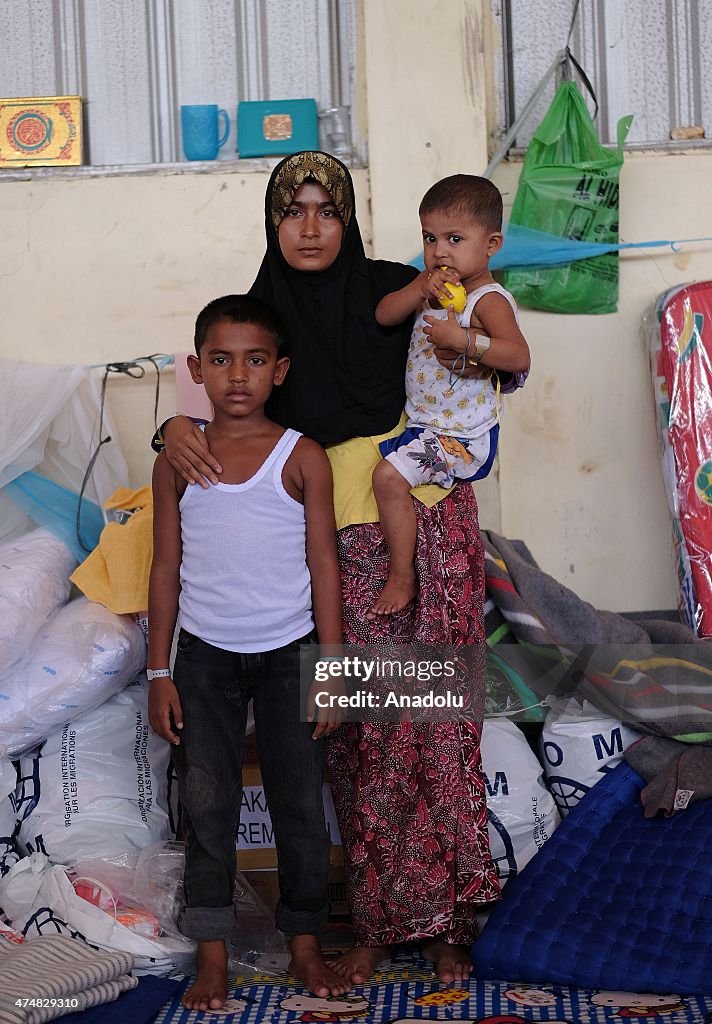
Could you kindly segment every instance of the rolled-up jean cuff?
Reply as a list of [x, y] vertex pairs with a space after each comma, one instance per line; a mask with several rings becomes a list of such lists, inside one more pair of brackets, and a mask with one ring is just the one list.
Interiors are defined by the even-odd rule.
[[237, 927], [237, 907], [233, 904], [222, 907], [183, 907], [178, 919], [178, 927], [182, 934], [197, 941], [234, 940]]
[[276, 912], [276, 925], [278, 930], [282, 932], [289, 938], [299, 935], [320, 935], [324, 930], [328, 921], [329, 906], [327, 902], [318, 912], [292, 910], [280, 900], [277, 905]]

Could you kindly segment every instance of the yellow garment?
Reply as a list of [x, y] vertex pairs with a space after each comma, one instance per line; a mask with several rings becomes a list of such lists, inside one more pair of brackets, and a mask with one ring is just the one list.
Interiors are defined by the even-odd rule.
[[106, 509], [137, 509], [124, 524], [109, 522], [102, 531], [96, 548], [75, 571], [70, 578], [88, 598], [101, 604], [118, 614], [125, 614], [146, 611], [148, 604], [148, 585], [153, 549], [152, 525], [153, 519], [153, 504], [151, 487], [145, 487], [134, 491], [127, 488], [119, 488], [104, 505]]
[[[373, 470], [381, 458], [378, 446], [380, 442], [396, 436], [404, 431], [407, 417], [403, 414], [398, 425], [388, 433], [371, 437], [354, 438], [326, 448], [331, 465], [334, 479], [334, 501], [337, 530], [350, 525], [378, 522], [379, 518], [371, 481]], [[411, 488], [411, 493], [423, 504], [429, 508], [448, 495], [453, 488], [447, 489], [431, 484]]]

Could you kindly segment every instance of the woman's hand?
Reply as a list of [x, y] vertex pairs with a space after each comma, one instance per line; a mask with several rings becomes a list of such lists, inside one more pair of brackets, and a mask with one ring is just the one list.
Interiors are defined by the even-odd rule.
[[219, 482], [218, 476], [222, 471], [222, 467], [211, 454], [204, 432], [185, 416], [177, 416], [169, 420], [164, 429], [165, 454], [169, 463], [178, 474], [189, 484], [197, 483], [204, 488]]
[[[423, 318], [425, 323], [424, 332], [436, 350], [439, 348], [453, 351], [457, 355], [465, 352], [467, 345], [466, 329], [461, 326], [452, 308], [448, 308], [447, 319], [427, 315]], [[473, 329], [470, 334], [475, 334]]]

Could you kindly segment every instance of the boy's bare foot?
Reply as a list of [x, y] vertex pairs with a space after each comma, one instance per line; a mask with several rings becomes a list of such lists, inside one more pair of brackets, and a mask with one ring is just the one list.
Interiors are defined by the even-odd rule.
[[393, 614], [405, 608], [417, 594], [417, 584], [415, 571], [411, 570], [408, 574], [397, 575], [389, 574], [386, 584], [381, 592], [372, 605], [366, 615], [367, 620], [374, 620], [377, 616]]
[[439, 980], [443, 984], [466, 981], [470, 976], [472, 969], [472, 963], [469, 949], [466, 946], [451, 944], [441, 939], [433, 939], [422, 944], [421, 948], [424, 958], [433, 963]]
[[378, 964], [390, 957], [390, 948], [383, 946], [356, 946], [333, 961], [331, 965], [334, 971], [352, 985], [366, 984], [372, 976]]
[[183, 995], [182, 1002], [187, 1009], [200, 1010], [219, 1009], [223, 1007], [227, 999], [227, 949], [224, 940], [198, 942], [197, 962], [198, 970], [195, 982]]
[[319, 997], [325, 997], [344, 994], [351, 987], [324, 961], [318, 937], [312, 935], [296, 935], [289, 940], [292, 957], [288, 968], [291, 974], [299, 980], [303, 986]]

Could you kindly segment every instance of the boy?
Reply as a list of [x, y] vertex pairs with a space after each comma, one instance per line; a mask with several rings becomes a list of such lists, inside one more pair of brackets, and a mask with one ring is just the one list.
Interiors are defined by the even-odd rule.
[[[420, 204], [425, 270], [404, 288], [386, 295], [376, 307], [376, 320], [382, 325], [396, 325], [417, 311], [408, 356], [405, 385], [407, 425], [404, 433], [379, 445], [384, 459], [373, 471], [373, 488], [379, 510], [381, 526], [390, 551], [390, 565], [387, 583], [367, 614], [370, 619], [404, 609], [417, 592], [414, 564], [416, 517], [409, 489], [419, 484], [434, 483], [449, 489], [456, 481], [473, 481], [488, 475], [495, 456], [499, 429], [499, 380], [496, 371], [525, 374], [529, 367], [529, 349], [518, 325], [514, 299], [492, 279], [488, 260], [502, 247], [502, 198], [496, 187], [483, 177], [459, 174], [441, 180], [429, 189]], [[467, 295], [464, 310], [456, 316], [447, 283], [463, 286]], [[447, 353], [454, 359], [450, 372], [440, 365], [436, 356]]]
[[[252, 700], [262, 774], [276, 839], [281, 897], [276, 913], [277, 927], [288, 935], [292, 956], [290, 970], [318, 996], [341, 995], [348, 987], [323, 961], [318, 936], [326, 922], [329, 843], [322, 806], [322, 745], [312, 742], [337, 727], [333, 716], [313, 727], [300, 719], [299, 644], [312, 642], [315, 624], [321, 644], [342, 643], [341, 599], [329, 462], [320, 445], [267, 419], [263, 407], [274, 386], [282, 384], [289, 366], [277, 317], [262, 301], [234, 294], [213, 301], [197, 316], [194, 355], [187, 357], [192, 380], [203, 384], [215, 410], [204, 432], [223, 469], [221, 482], [210, 488], [188, 487], [161, 454], [154, 467], [154, 551], [149, 590], [149, 713], [152, 728], [174, 746], [186, 841], [185, 906], [178, 923], [183, 932], [198, 942], [198, 978], [182, 999], [186, 1008], [204, 1010], [222, 1008], [227, 996], [227, 942], [234, 930], [235, 835], [239, 819], [243, 743], [248, 703]], [[168, 666], [176, 618], [180, 626], [173, 677]]]

